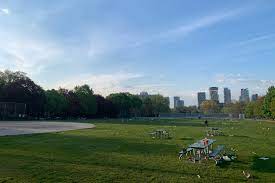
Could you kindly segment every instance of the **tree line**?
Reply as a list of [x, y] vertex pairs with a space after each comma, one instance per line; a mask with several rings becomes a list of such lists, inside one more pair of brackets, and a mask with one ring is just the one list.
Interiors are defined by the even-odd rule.
[[156, 95], [150, 95], [143, 97], [127, 93], [113, 93], [106, 97], [94, 93], [92, 89], [87, 85], [77, 86], [70, 90], [64, 88], [45, 90], [33, 81], [24, 72], [13, 72], [8, 70], [0, 73], [0, 117], [3, 119], [12, 117], [15, 118], [21, 117], [26, 118], [47, 118], [52, 119], [81, 118], [79, 117], [88, 118], [92, 118], [139, 117], [139, 116], [146, 117], [158, 116], [162, 112], [169, 112], [169, 99], [158, 94]]

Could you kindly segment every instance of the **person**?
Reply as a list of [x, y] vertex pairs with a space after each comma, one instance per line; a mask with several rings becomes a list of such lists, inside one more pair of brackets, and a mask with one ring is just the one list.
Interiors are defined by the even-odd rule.
[[209, 121], [205, 120], [205, 126], [208, 126], [208, 122]]
[[208, 144], [208, 138], [206, 136], [203, 140], [204, 145], [207, 146]]

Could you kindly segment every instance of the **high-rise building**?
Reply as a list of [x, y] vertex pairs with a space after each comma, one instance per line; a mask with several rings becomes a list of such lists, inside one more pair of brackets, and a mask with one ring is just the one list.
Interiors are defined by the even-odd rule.
[[224, 104], [230, 104], [231, 102], [231, 90], [227, 88], [224, 88]]
[[142, 91], [141, 93], [140, 91], [140, 96], [143, 97], [148, 97], [149, 96], [148, 92], [144, 91]]
[[249, 91], [248, 88], [244, 88], [246, 89], [241, 89], [241, 95], [239, 99], [240, 102], [242, 102], [246, 103], [250, 101], [249, 95]]
[[251, 101], [257, 101], [258, 99], [258, 94], [253, 94], [251, 98]]
[[181, 100], [180, 97], [176, 96], [174, 98], [174, 107], [175, 109], [179, 107], [183, 107], [184, 105], [184, 100]]
[[176, 96], [174, 96], [174, 108], [175, 110], [178, 106], [180, 99], [180, 97]]
[[179, 100], [177, 106], [178, 107], [184, 107], [184, 100]]
[[209, 88], [210, 100], [212, 100], [218, 102], [219, 102], [219, 100], [218, 87], [211, 87]]
[[197, 93], [198, 103], [198, 107], [201, 107], [199, 106], [203, 103], [202, 102], [206, 100], [206, 93], [204, 92], [199, 92]]
[[170, 107], [170, 97], [165, 97], [165, 99], [169, 107]]

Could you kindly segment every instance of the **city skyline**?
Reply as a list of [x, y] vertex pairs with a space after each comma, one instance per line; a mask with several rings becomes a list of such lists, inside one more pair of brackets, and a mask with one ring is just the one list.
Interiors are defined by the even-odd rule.
[[[202, 102], [206, 100], [213, 100], [218, 102], [219, 103], [228, 104], [236, 102], [236, 101], [241, 102], [246, 102], [255, 101], [262, 95], [260, 95], [257, 93], [250, 94], [249, 90], [248, 88], [244, 88], [240, 89], [239, 94], [240, 95], [236, 98], [232, 98], [231, 93], [231, 89], [227, 87], [222, 88], [224, 89], [223, 92], [219, 92], [220, 87], [209, 87], [208, 92], [204, 91], [201, 91], [197, 92], [197, 102], [196, 104], [186, 105], [188, 106], [192, 106], [196, 105], [198, 108]], [[180, 97], [178, 96], [174, 96], [173, 98], [174, 100], [172, 104], [171, 102], [172, 100], [170, 96], [170, 106], [171, 108], [175, 108], [175, 99], [176, 97], [179, 101], [180, 99]], [[223, 100], [220, 100], [220, 96], [222, 95]], [[185, 98], [181, 99], [184, 100], [184, 99]], [[214, 94], [213, 92], [214, 90]], [[212, 91], [212, 95], [211, 93]]]
[[[197, 91], [208, 91], [209, 86], [226, 87], [231, 88], [232, 99], [238, 99], [240, 89], [249, 88], [251, 94], [256, 93], [264, 96], [269, 86], [275, 85], [274, 61], [275, 37], [274, 25], [275, 17], [274, 11], [275, 3], [257, 0], [243, 1], [233, 0], [229, 2], [213, 1], [204, 1], [199, 3], [190, 1], [175, 0], [171, 2], [161, 2], [157, 0], [147, 1], [143, 0], [137, 1], [77, 0], [62, 0], [49, 2], [40, 0], [30, 0], [26, 2], [19, 0], [2, 0], [0, 4], [0, 70], [9, 69], [13, 71], [19, 70], [25, 72], [37, 83], [45, 89], [64, 87], [70, 89], [76, 85], [89, 84], [96, 94], [106, 96], [111, 93], [122, 92], [129, 92], [135, 94], [145, 91], [149, 93], [159, 93], [165, 96], [178, 96], [184, 99], [185, 105], [197, 105]], [[218, 100], [222, 101], [224, 97], [221, 92]]]

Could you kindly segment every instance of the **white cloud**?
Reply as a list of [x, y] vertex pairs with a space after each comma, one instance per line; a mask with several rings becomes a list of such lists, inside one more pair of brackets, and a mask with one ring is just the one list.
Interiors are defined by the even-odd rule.
[[216, 77], [216, 82], [221, 84], [236, 85], [243, 85], [243, 87], [254, 85], [256, 88], [256, 86], [263, 87], [263, 86], [268, 87], [275, 84], [275, 80], [271, 80], [257, 79], [252, 79], [246, 76], [240, 75], [242, 74], [230, 74], [226, 75], [222, 74], [218, 74]]
[[107, 95], [111, 93], [118, 92], [127, 92], [125, 91], [132, 92], [123, 85], [128, 81], [135, 79], [138, 79], [144, 76], [141, 74], [132, 73], [120, 72], [116, 72], [118, 73], [106, 74], [83, 74], [79, 76], [73, 76], [70, 78], [66, 78], [66, 82], [59, 82], [54, 85], [54, 88], [63, 87], [71, 89], [76, 86], [79, 85], [87, 84], [91, 86], [95, 92], [103, 95]]
[[[119, 72], [108, 74], [83, 74], [79, 76], [72, 76], [68, 78], [62, 79], [64, 80], [58, 82], [52, 86], [49, 86], [48, 89], [53, 88], [57, 88], [61, 87], [65, 88], [72, 89], [76, 86], [79, 85], [87, 84], [91, 86], [95, 93], [105, 96], [109, 95], [110, 93], [125, 92], [129, 92], [133, 94], [137, 94], [143, 91], [146, 91], [151, 94], [160, 94], [166, 96], [179, 96], [185, 100], [185, 105], [195, 105], [197, 100], [196, 96], [196, 92], [192, 91], [183, 90], [179, 90], [177, 85], [169, 83], [153, 83], [146, 80], [147, 76], [139, 73]], [[136, 84], [141, 82], [145, 84]]]
[[109, 28], [101, 27], [101, 30], [92, 30], [89, 34], [91, 35], [86, 37], [88, 37], [88, 51], [87, 55], [91, 58], [96, 58], [119, 51], [119, 50], [131, 47], [131, 43], [134, 36], [133, 37], [129, 36], [128, 36], [127, 32], [116, 30], [115, 29], [115, 28], [110, 31]]
[[214, 25], [227, 19], [237, 16], [240, 12], [238, 11], [229, 11], [231, 12], [227, 12], [219, 14], [207, 16], [201, 18], [194, 21], [189, 24], [186, 24], [170, 30], [159, 35], [162, 37], [172, 36], [179, 35], [185, 35], [193, 32], [198, 30], [209, 26]]
[[179, 36], [187, 36], [187, 35], [204, 28], [214, 25], [231, 18], [238, 16], [244, 10], [240, 9], [233, 11], [225, 12], [218, 14], [205, 16], [188, 23], [183, 25], [181, 25], [172, 29], [158, 33], [142, 40], [135, 42], [134, 46], [140, 46], [144, 44], [159, 40], [161, 40], [173, 38]]
[[253, 37], [249, 39], [238, 42], [237, 45], [242, 46], [255, 43], [256, 42], [267, 40], [274, 38], [275, 38], [275, 34], [273, 33], [274, 34], [269, 34], [257, 36]]
[[255, 79], [251, 77], [247, 76], [244, 76], [240, 74], [217, 74], [215, 80], [217, 85], [221, 87], [227, 87], [231, 88], [232, 96], [237, 100], [240, 95], [240, 89], [243, 88], [248, 88], [250, 92], [250, 94], [255, 93], [257, 93], [261, 95], [265, 95], [268, 88], [275, 85], [275, 80]]
[[179, 36], [183, 37], [201, 29], [212, 26], [229, 19], [237, 16], [243, 12], [243, 9], [239, 9], [237, 10], [231, 11], [210, 15], [199, 18], [192, 21], [188, 23], [166, 30], [150, 35], [136, 36], [138, 35], [130, 35], [123, 31], [114, 29], [110, 31], [108, 27], [102, 28], [105, 31], [99, 30], [94, 30], [90, 32], [91, 36], [89, 40], [90, 43], [88, 51], [88, 56], [95, 58], [96, 56], [100, 56], [114, 52], [119, 51], [117, 50], [128, 48], [126, 49], [138, 47], [152, 42], [159, 41], [174, 39]]
[[1, 65], [7, 69], [24, 71], [31, 75], [38, 74], [50, 64], [54, 62], [64, 51], [55, 43], [48, 40], [37, 37], [34, 35], [30, 36], [27, 34], [18, 34], [11, 32], [5, 31], [7, 32], [1, 31], [0, 36], [1, 41], [0, 44], [0, 59]]
[[6, 8], [2, 8], [4, 9], [0, 9], [0, 14], [9, 15], [10, 14], [10, 10]]

